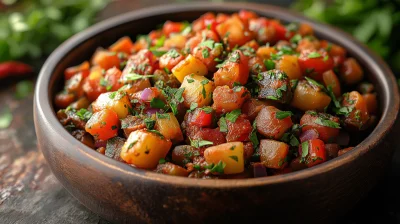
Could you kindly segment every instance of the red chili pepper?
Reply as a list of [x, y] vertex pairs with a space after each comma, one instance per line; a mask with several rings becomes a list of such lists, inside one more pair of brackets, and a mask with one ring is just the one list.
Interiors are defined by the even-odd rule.
[[34, 72], [33, 71], [32, 67], [26, 64], [20, 62], [14, 61], [6, 61], [8, 62], [4, 62], [0, 63], [0, 79], [5, 78], [11, 76], [19, 76], [27, 74]]

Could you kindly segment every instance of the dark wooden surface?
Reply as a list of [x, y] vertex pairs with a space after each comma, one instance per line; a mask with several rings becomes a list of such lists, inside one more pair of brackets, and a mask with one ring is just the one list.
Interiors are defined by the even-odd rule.
[[[76, 223], [90, 224], [95, 223], [109, 223], [84, 207], [64, 189], [52, 174], [36, 144], [36, 137], [33, 124], [32, 103], [32, 92], [26, 99], [18, 100], [14, 98], [16, 79], [6, 81], [0, 81], [0, 111], [7, 106], [11, 109], [14, 117], [11, 126], [7, 129], [0, 130], [0, 223], [18, 223], [22, 224], [29, 223], [55, 223], [59, 224]], [[351, 211], [346, 216], [339, 219], [340, 223], [398, 223], [400, 219], [400, 166], [399, 140], [397, 140], [400, 130], [400, 125], [398, 120], [395, 130], [388, 140], [397, 149], [393, 159], [392, 166], [386, 175], [374, 190]], [[134, 9], [167, 2], [162, 0], [153, 1], [145, 0], [132, 1], [125, 0], [111, 3], [99, 16], [100, 20]], [[284, 6], [290, 1], [281, 1], [269, 1]]]

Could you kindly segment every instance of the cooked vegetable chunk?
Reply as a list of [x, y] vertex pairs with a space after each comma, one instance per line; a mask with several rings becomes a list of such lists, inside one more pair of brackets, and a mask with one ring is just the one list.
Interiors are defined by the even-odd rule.
[[203, 64], [200, 60], [193, 56], [189, 54], [186, 58], [178, 63], [172, 70], [173, 75], [182, 83], [183, 83], [185, 77], [189, 75], [203, 76], [207, 74], [208, 72], [206, 65]]
[[289, 150], [289, 146], [285, 143], [273, 140], [268, 140], [264, 139], [260, 141], [260, 146], [259, 150], [261, 163], [265, 166], [269, 168], [278, 169], [283, 169], [287, 164], [287, 158]]
[[268, 106], [263, 108], [262, 108], [255, 119], [257, 130], [259, 133], [266, 137], [278, 140], [282, 138], [283, 134], [293, 125], [291, 118], [291, 112], [280, 111], [280, 110], [272, 106]]
[[293, 99], [291, 103], [292, 106], [299, 109], [303, 111], [312, 110], [322, 111], [330, 104], [331, 100], [331, 98], [325, 93], [322, 90], [318, 85], [315, 85], [306, 80], [302, 80], [298, 82], [298, 83], [293, 94]]
[[198, 107], [208, 106], [211, 104], [212, 98], [212, 93], [214, 90], [214, 83], [206, 78], [202, 76], [194, 75], [188, 75], [190, 76], [186, 76], [182, 83], [181, 88], [185, 88], [184, 89], [183, 95], [184, 101], [183, 103], [186, 108], [190, 108], [193, 103], [197, 104]]
[[158, 130], [165, 138], [170, 139], [173, 143], [177, 143], [183, 140], [182, 130], [181, 132], [180, 126], [176, 118], [173, 113], [169, 113], [165, 114], [156, 114], [155, 130]]
[[271, 70], [266, 72], [260, 73], [256, 80], [258, 84], [260, 89], [258, 95], [258, 99], [268, 99], [277, 101], [283, 103], [287, 103], [291, 101], [292, 95], [289, 79], [287, 75], [283, 72], [279, 70]]
[[241, 108], [245, 100], [250, 97], [250, 94], [245, 87], [239, 86], [237, 86], [233, 88], [232, 89], [227, 86], [217, 86], [213, 92], [213, 97], [214, 103], [212, 106], [215, 111], [220, 113], [224, 113], [232, 111]]
[[[204, 157], [207, 163], [215, 165], [213, 167], [217, 173], [231, 174], [242, 173], [244, 170], [244, 159], [243, 142], [230, 142], [207, 148], [204, 152]], [[215, 169], [216, 166], [219, 166], [220, 169]]]
[[119, 119], [123, 119], [124, 118], [129, 114], [129, 109], [130, 111], [131, 107], [130, 101], [127, 95], [122, 91], [118, 91], [114, 92], [102, 93], [92, 105], [93, 111], [96, 112], [100, 111], [104, 109], [110, 109], [117, 113]]
[[224, 62], [216, 73], [214, 73], [214, 79], [216, 86], [221, 86], [226, 85], [233, 89], [234, 83], [239, 83], [244, 86], [247, 82], [249, 75], [248, 57], [243, 54], [240, 50], [235, 50], [237, 51], [232, 52], [226, 61]]
[[88, 132], [97, 139], [102, 140], [107, 140], [110, 138], [117, 136], [118, 131], [119, 127], [119, 121], [117, 113], [112, 110], [108, 109], [105, 109], [100, 111], [93, 114], [86, 124], [85, 129]]
[[302, 127], [302, 131], [304, 132], [310, 129], [314, 129], [318, 132], [319, 136], [320, 139], [327, 143], [328, 142], [333, 142], [338, 135], [339, 135], [340, 127], [340, 122], [339, 118], [325, 113], [318, 113], [314, 111], [307, 111], [302, 117], [300, 123]]
[[137, 167], [147, 169], [152, 169], [156, 168], [158, 163], [160, 159], [165, 157], [170, 149], [172, 145], [171, 141], [159, 134], [145, 130], [139, 130], [132, 132], [122, 148], [120, 156], [126, 163], [131, 164]]

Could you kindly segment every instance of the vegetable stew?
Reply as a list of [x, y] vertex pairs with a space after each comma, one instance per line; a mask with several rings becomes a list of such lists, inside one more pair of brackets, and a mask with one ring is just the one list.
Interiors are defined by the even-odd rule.
[[364, 80], [364, 71], [356, 59], [348, 56], [344, 48], [314, 36], [313, 28], [307, 24], [284, 24], [277, 20], [261, 17], [252, 12], [243, 10], [234, 15], [207, 13], [191, 23], [166, 21], [161, 28], [140, 36], [134, 41], [129, 37], [123, 37], [107, 48], [99, 48], [90, 59], [64, 71], [65, 88], [55, 96], [55, 105], [58, 110], [57, 116], [61, 123], [76, 139], [106, 156], [135, 167], [171, 175], [195, 178], [248, 178], [282, 174], [315, 166], [348, 152], [366, 136], [378, 120], [378, 104], [374, 86]]

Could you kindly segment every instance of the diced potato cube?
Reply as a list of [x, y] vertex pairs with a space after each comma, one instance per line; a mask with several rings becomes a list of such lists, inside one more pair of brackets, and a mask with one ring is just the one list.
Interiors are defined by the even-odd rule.
[[214, 90], [214, 83], [206, 78], [202, 76], [194, 75], [189, 75], [191, 76], [186, 76], [182, 83], [181, 88], [185, 88], [184, 93], [183, 91], [184, 102], [183, 102], [185, 107], [190, 108], [191, 104], [193, 103], [197, 103], [197, 106], [200, 107], [209, 106], [211, 103], [212, 97], [212, 93]]
[[139, 168], [150, 169], [156, 168], [161, 158], [165, 158], [172, 145], [171, 141], [160, 135], [144, 130], [138, 130], [133, 132], [132, 132], [122, 148], [120, 156], [126, 163], [134, 165]]
[[117, 114], [120, 120], [121, 119], [126, 118], [129, 113], [130, 107], [131, 109], [131, 104], [129, 98], [124, 91], [117, 91], [115, 92], [110, 92], [104, 93], [99, 96], [95, 102], [93, 102], [92, 107], [93, 111], [96, 112], [105, 109], [110, 109], [117, 113]]
[[273, 140], [269, 140], [265, 139], [260, 141], [260, 160], [266, 167], [276, 169], [280, 169], [284, 168], [287, 164], [286, 160], [286, 156], [287, 156], [289, 151], [289, 147], [290, 146], [285, 143]]
[[207, 148], [204, 152], [204, 156], [207, 163], [217, 165], [220, 161], [226, 165], [224, 169], [224, 174], [231, 174], [242, 173], [244, 170], [244, 157], [243, 142], [228, 142], [230, 143], [219, 144], [221, 145], [214, 146]]
[[158, 114], [158, 116], [156, 116], [156, 120], [155, 129], [159, 131], [165, 137], [175, 143], [179, 142], [183, 140], [183, 136], [182, 132], [180, 128], [180, 125], [173, 113], [169, 113], [165, 114]]
[[199, 76], [203, 76], [207, 74], [208, 72], [206, 65], [203, 64], [200, 60], [189, 54], [189, 55], [172, 69], [172, 72], [175, 77], [182, 83], [185, 77], [186, 76], [192, 74]]

